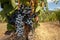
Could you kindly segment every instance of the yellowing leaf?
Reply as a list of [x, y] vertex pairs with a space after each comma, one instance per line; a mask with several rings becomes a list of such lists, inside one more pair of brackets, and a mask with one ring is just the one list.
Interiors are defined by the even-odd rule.
[[41, 10], [42, 8], [39, 6], [38, 5], [35, 12], [37, 12]]

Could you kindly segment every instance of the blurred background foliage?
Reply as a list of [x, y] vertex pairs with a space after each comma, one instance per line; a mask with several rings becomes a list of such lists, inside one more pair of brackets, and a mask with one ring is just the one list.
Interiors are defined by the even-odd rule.
[[[38, 14], [39, 18], [39, 21], [42, 22], [55, 21], [59, 21], [60, 23], [60, 10], [54, 11], [52, 11], [48, 10], [48, 5], [47, 0], [43, 1], [42, 0], [38, 0], [38, 4], [40, 4], [36, 7], [36, 11], [38, 11], [39, 15]], [[0, 11], [0, 22], [7, 22], [7, 19], [6, 14], [10, 16], [14, 13], [17, 8], [17, 4], [16, 6], [17, 0], [0, 0], [1, 6], [3, 9], [4, 10]], [[25, 4], [27, 0], [21, 0], [21, 4], [23, 2]], [[12, 29], [10, 27], [6, 27], [10, 30]], [[46, 10], [44, 10], [43, 6], [46, 7]], [[57, 4], [59, 2], [55, 1], [53, 1]], [[11, 26], [9, 23], [7, 26]]]
[[[52, 11], [48, 10], [48, 6], [47, 3], [48, 5], [47, 0], [45, 0], [44, 3], [45, 3], [45, 7], [47, 7], [45, 11], [39, 4], [40, 8], [40, 11], [38, 7], [36, 10], [39, 10], [40, 12], [39, 11], [40, 15], [39, 13], [39, 18], [40, 22], [43, 21], [41, 22], [48, 21], [54, 21], [59, 20], [60, 22], [60, 11], [59, 13], [60, 10], [54, 11]], [[2, 7], [3, 9], [0, 13], [0, 22], [5, 22], [7, 18], [6, 19], [6, 14], [10, 15], [9, 16], [13, 13], [14, 13], [14, 12], [17, 8], [17, 6], [15, 2], [17, 2], [17, 0], [0, 0], [1, 6], [4, 6]], [[25, 1], [21, 0], [21, 2], [25, 3], [27, 0], [23, 0]], [[42, 1], [40, 0], [38, 0], [40, 3], [40, 5]], [[54, 2], [56, 3], [55, 0]]]

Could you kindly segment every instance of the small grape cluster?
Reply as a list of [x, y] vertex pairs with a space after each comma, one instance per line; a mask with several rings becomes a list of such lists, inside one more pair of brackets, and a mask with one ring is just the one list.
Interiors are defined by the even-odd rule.
[[17, 11], [17, 10], [13, 13], [15, 14], [13, 14], [10, 16], [9, 16], [6, 14], [8, 21], [9, 24], [15, 25], [16, 18], [18, 14]]
[[23, 34], [24, 30], [23, 25], [23, 20], [22, 22], [23, 16], [20, 14], [18, 14], [15, 22], [17, 29], [16, 27], [17, 36], [23, 36], [24, 32]]

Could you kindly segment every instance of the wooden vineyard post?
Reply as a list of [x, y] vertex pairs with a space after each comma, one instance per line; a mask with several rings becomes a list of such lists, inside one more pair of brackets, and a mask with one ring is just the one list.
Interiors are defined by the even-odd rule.
[[[31, 3], [32, 13], [35, 13], [35, 5], [37, 5], [38, 1], [39, 0], [31, 0]], [[36, 22], [38, 22], [38, 16], [36, 16], [35, 19]], [[31, 13], [31, 15], [32, 15], [32, 14]]]
[[18, 10], [20, 10], [20, 0], [18, 0]]
[[32, 0], [30, 1], [32, 10], [31, 16], [34, 12], [34, 0]]

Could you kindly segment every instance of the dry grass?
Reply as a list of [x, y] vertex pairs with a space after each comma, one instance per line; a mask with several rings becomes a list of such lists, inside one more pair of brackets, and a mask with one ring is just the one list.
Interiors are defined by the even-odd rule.
[[4, 34], [6, 30], [7, 32], [7, 25], [6, 27], [7, 23], [0, 23], [0, 38], [4, 36], [6, 36]]
[[53, 22], [55, 23], [49, 22], [47, 23], [40, 23], [40, 25], [37, 29], [36, 27], [35, 34], [35, 39], [33, 40], [60, 40], [60, 25], [59, 27], [58, 23]]

